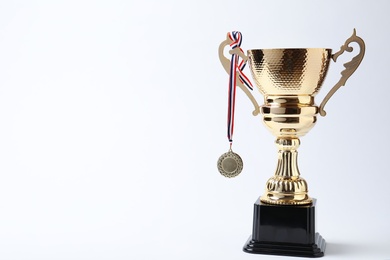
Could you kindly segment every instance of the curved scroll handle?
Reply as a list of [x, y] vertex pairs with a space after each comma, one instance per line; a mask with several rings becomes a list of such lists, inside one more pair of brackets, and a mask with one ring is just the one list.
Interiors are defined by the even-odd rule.
[[[219, 56], [220, 61], [225, 70], [229, 75], [230, 72], [230, 60], [223, 55], [224, 48], [232, 43], [232, 41], [229, 37], [229, 34], [227, 34], [226, 40], [221, 43], [218, 50]], [[256, 100], [252, 94], [250, 92], [247, 87], [245, 87], [241, 81], [237, 80], [236, 84], [242, 89], [251, 101], [255, 109], [252, 113], [255, 116], [259, 114], [260, 113], [260, 109], [258, 104]], [[238, 49], [240, 48], [234, 48], [236, 49], [230, 51], [230, 53], [234, 52], [239, 55], [239, 56], [245, 60], [247, 60], [247, 56]], [[237, 74], [237, 78], [239, 78], [238, 72], [236, 72]]]
[[331, 56], [334, 62], [336, 62], [337, 58], [346, 51], [348, 52], [352, 52], [353, 48], [349, 46], [350, 43], [355, 42], [359, 45], [360, 49], [359, 54], [354, 57], [350, 62], [343, 64], [346, 69], [341, 72], [342, 77], [330, 91], [326, 96], [322, 102], [319, 107], [319, 112], [321, 116], [325, 116], [326, 114], [324, 107], [328, 101], [338, 89], [342, 86], [344, 86], [349, 77], [354, 73], [359, 66], [364, 56], [365, 52], [365, 43], [361, 38], [356, 35], [356, 29], [354, 29], [353, 35], [349, 38], [346, 41], [341, 47], [339, 51]]

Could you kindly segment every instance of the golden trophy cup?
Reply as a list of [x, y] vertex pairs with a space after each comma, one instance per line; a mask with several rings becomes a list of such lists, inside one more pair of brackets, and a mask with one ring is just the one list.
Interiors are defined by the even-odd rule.
[[[356, 35], [355, 29], [353, 35], [345, 41], [338, 52], [332, 54], [332, 49], [322, 48], [314, 48], [256, 49], [248, 50], [246, 55], [240, 47], [242, 39], [240, 32], [229, 33], [226, 39], [219, 47], [219, 58], [226, 71], [234, 76], [237, 85], [247, 94], [254, 106], [253, 115], [261, 114], [265, 125], [276, 138], [276, 143], [278, 150], [278, 160], [275, 174], [267, 181], [264, 194], [255, 202], [252, 235], [245, 244], [244, 251], [250, 253], [316, 257], [324, 256], [325, 240], [315, 230], [315, 210], [316, 200], [309, 196], [307, 182], [301, 177], [297, 161], [297, 150], [300, 144], [300, 138], [313, 128], [317, 120], [317, 115], [326, 116], [324, 108], [330, 98], [347, 80], [356, 70], [364, 57], [365, 49], [364, 41]], [[341, 78], [325, 97], [318, 107], [315, 103], [314, 98], [321, 88], [328, 70], [331, 58], [335, 63], [337, 58], [346, 51], [351, 53], [354, 49], [348, 45], [353, 42], [358, 44], [360, 51], [351, 61], [344, 64], [345, 69], [341, 73]], [[248, 60], [253, 80], [258, 89], [264, 97], [264, 104], [259, 106], [253, 96], [243, 83], [240, 69], [232, 70], [233, 58], [235, 63], [241, 65]], [[222, 166], [227, 165], [232, 165], [232, 159], [225, 156], [219, 162], [220, 172], [226, 176], [224, 172], [235, 172], [235, 168]], [[232, 61], [225, 57], [223, 51], [227, 45], [233, 46], [229, 53], [232, 54]], [[242, 62], [237, 62], [240, 57]]]

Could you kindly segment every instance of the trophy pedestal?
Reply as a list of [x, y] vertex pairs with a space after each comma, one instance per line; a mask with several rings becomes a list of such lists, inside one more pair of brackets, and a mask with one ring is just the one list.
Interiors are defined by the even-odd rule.
[[312, 205], [302, 206], [291, 206], [273, 205], [262, 203], [259, 198], [254, 205], [253, 231], [251, 235], [243, 248], [244, 252], [258, 254], [284, 255], [287, 256], [313, 257], [320, 257], [324, 255], [326, 243], [320, 234], [315, 232], [315, 212], [316, 200], [314, 199]]

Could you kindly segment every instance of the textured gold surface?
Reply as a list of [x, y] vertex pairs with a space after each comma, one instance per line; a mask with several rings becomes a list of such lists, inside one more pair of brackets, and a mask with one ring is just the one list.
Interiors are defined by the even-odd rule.
[[313, 95], [319, 91], [327, 72], [331, 56], [331, 49], [258, 49], [248, 51], [249, 61], [253, 78], [261, 93], [266, 96], [271, 95]]
[[[263, 122], [276, 138], [276, 142], [278, 149], [278, 163], [274, 176], [267, 181], [265, 194], [259, 199], [264, 203], [286, 205], [300, 205], [311, 204], [312, 200], [308, 194], [308, 186], [305, 180], [300, 177], [297, 161], [297, 152], [300, 142], [299, 138], [305, 135], [315, 124], [317, 120], [317, 114], [325, 115], [324, 106], [330, 98], [346, 81], [355, 71], [363, 59], [365, 51], [365, 45], [363, 40], [357, 36], [355, 29], [353, 35], [347, 39], [338, 52], [333, 55], [331, 49], [322, 48], [278, 49], [261, 49], [249, 50], [247, 57], [238, 47], [230, 52], [234, 52], [245, 60], [249, 60], [250, 69], [255, 83], [260, 92], [264, 95], [264, 104], [260, 107], [260, 111], [263, 116]], [[354, 49], [348, 45], [352, 42], [357, 42], [361, 50], [352, 60], [344, 65], [346, 69], [341, 72], [342, 77], [326, 96], [319, 107], [315, 104], [314, 97], [320, 90], [328, 70], [331, 57], [334, 61], [345, 51], [350, 52]], [[227, 39], [219, 47], [232, 43]], [[220, 59], [223, 64], [220, 51]]]

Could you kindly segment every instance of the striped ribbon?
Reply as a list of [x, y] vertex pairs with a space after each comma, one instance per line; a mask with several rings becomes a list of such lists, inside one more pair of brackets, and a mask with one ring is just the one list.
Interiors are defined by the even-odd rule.
[[[231, 147], [233, 140], [234, 121], [235, 101], [236, 87], [237, 75], [238, 73], [238, 80], [246, 86], [251, 90], [253, 90], [253, 85], [244, 73], [242, 72], [246, 65], [246, 61], [244, 60], [239, 61], [240, 57], [236, 54], [232, 54], [231, 61], [229, 77], [228, 96], [228, 107], [227, 130], [227, 136]], [[242, 39], [242, 35], [239, 31], [228, 32], [229, 38], [233, 41], [230, 45], [232, 49], [239, 48], [242, 53], [243, 51], [241, 48]]]

